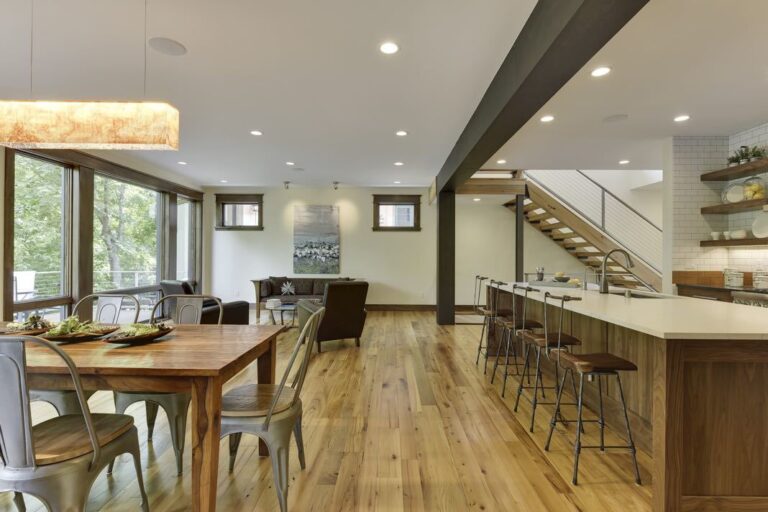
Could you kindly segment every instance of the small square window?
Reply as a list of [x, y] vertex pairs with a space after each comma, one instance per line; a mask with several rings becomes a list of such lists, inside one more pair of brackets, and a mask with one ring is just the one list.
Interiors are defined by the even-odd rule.
[[259, 194], [216, 194], [216, 204], [217, 208], [216, 227], [217, 230], [263, 230], [263, 195]]
[[373, 231], [420, 231], [420, 195], [374, 195]]

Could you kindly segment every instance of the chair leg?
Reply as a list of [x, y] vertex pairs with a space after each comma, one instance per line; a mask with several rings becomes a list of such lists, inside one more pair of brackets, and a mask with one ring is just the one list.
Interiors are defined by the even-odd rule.
[[552, 418], [550, 422], [550, 428], [546, 443], [544, 448], [547, 452], [550, 446], [551, 440], [556, 426], [557, 420], [560, 414], [560, 408], [561, 400], [564, 388], [565, 381], [570, 370], [564, 369], [563, 376], [560, 385], [557, 392], [556, 404], [554, 412]]
[[485, 325], [488, 321], [488, 317], [484, 315], [483, 320], [483, 328], [480, 332], [480, 341], [477, 345], [477, 356], [475, 359], [475, 367], [480, 361], [480, 354], [483, 350], [483, 338], [485, 335]]
[[23, 496], [23, 494], [19, 492], [15, 492], [13, 500], [18, 512], [26, 512], [26, 508]]
[[616, 375], [619, 388], [623, 411], [626, 425], [628, 442], [631, 450], [636, 478], [636, 484], [642, 485], [636, 454], [636, 448], [632, 436], [623, 390], [619, 374], [617, 373]]
[[574, 445], [574, 462], [572, 483], [578, 486], [578, 466], [581, 447], [581, 436], [583, 423], [582, 419], [583, 405], [584, 375], [580, 373], [580, 379], [578, 399], [578, 417], [576, 437], [576, 441]]
[[517, 412], [520, 399], [523, 391], [524, 381], [530, 367], [530, 351], [531, 345], [527, 345], [525, 348], [523, 372], [520, 376], [516, 399], [514, 408], [514, 412]]
[[603, 402], [603, 396], [602, 375], [598, 375], [599, 408], [599, 412], [600, 442], [600, 450], [605, 451], [604, 431], [605, 427], [604, 415]]
[[140, 459], [140, 452], [138, 442], [138, 433], [135, 436], [135, 444], [131, 452], [133, 459], [137, 482], [142, 500], [141, 506], [143, 512], [149, 512], [149, 500], [145, 490]]
[[147, 401], [145, 403], [146, 414], [147, 432], [147, 438], [148, 442], [152, 442], [153, 438], [153, 433], [159, 405], [153, 402]]
[[232, 473], [235, 465], [236, 458], [242, 435], [242, 433], [234, 433], [229, 435], [229, 451], [230, 455], [229, 460], [229, 472]]
[[[529, 431], [534, 433], [535, 418], [538, 401], [538, 392], [540, 384], [543, 386], [543, 382], [541, 382], [541, 373], [540, 369], [541, 357], [541, 353], [542, 351], [540, 347], [537, 347], [536, 360], [536, 373], [533, 394], [531, 421]], [[542, 391], [543, 394], [543, 388]]]
[[274, 481], [281, 512], [287, 512], [288, 508], [287, 502], [288, 494], [289, 454], [289, 447], [291, 430], [276, 429], [272, 438], [267, 442], [273, 470]]
[[[489, 318], [488, 325], [488, 329], [486, 335], [486, 340], [484, 362], [484, 370], [483, 374], [486, 375], [487, 373], [487, 368], [489, 356], [491, 330], [492, 324], [490, 317]], [[499, 329], [494, 328], [494, 338], [496, 338], [496, 333]], [[498, 352], [498, 343], [497, 345], [497, 354]]]
[[178, 475], [183, 475], [183, 454], [185, 443], [185, 437], [187, 417], [189, 402], [183, 403], [177, 402], [174, 396], [174, 402], [164, 407], [168, 420], [172, 443], [175, 454]]
[[298, 450], [298, 455], [301, 469], [303, 470], [306, 469], [305, 456], [303, 439], [302, 426], [302, 416], [300, 413], [297, 417], [293, 430]]
[[500, 359], [501, 353], [501, 346], [502, 340], [506, 345], [506, 349], [505, 349], [507, 361], [508, 363], [508, 346], [507, 337], [508, 329], [503, 328], [502, 332], [502, 336], [497, 347], [496, 354], [495, 362], [493, 367], [492, 374], [490, 382], [493, 384]]

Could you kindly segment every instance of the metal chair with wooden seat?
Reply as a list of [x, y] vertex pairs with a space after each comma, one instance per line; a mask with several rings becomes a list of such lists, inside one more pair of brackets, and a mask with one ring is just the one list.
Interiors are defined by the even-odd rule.
[[[541, 329], [541, 323], [531, 319], [526, 319], [524, 314], [518, 314], [517, 297], [516, 290], [526, 288], [522, 285], [512, 284], [512, 310], [499, 310], [499, 314], [496, 319], [496, 323], [502, 328], [501, 341], [504, 346], [503, 350], [505, 354], [504, 359], [504, 363], [500, 363], [501, 350], [497, 351], [496, 359], [492, 373], [491, 383], [494, 382], [497, 367], [500, 365], [504, 366], [504, 377], [501, 396], [505, 397], [506, 384], [509, 374], [510, 376], [509, 367], [515, 365], [515, 375], [519, 376], [521, 373], [519, 365], [519, 358], [517, 348], [520, 343], [520, 338], [519, 333], [528, 329]], [[510, 350], [512, 353], [512, 363], [510, 363]]]
[[[154, 426], [159, 406], [165, 411], [168, 420], [177, 466], [177, 474], [181, 475], [183, 471], [183, 453], [185, 442], [185, 438], [187, 415], [191, 399], [191, 394], [186, 392], [172, 393], [134, 392], [115, 391], [114, 396], [116, 412], [123, 413], [133, 403], [145, 401], [148, 442], [152, 441]], [[218, 324], [221, 325], [224, 310], [220, 299], [207, 295], [166, 295], [159, 300], [153, 308], [150, 317], [150, 322], [155, 323], [158, 319], [157, 315], [158, 311], [162, 311], [166, 301], [175, 301], [174, 307], [171, 312], [171, 318], [175, 324], [200, 324], [205, 300], [214, 300], [219, 308]], [[108, 473], [112, 472], [113, 464], [109, 465]]]
[[501, 349], [501, 320], [507, 320], [512, 311], [506, 310], [499, 310], [498, 303], [500, 287], [508, 284], [499, 280], [490, 279], [488, 287], [488, 307], [479, 307], [478, 312], [484, 316], [484, 323], [483, 330], [485, 334], [485, 345], [481, 344], [483, 340], [482, 336], [479, 344], [476, 365], [482, 352], [484, 356], [484, 374], [487, 373], [488, 360], [491, 355], [491, 334], [495, 342], [496, 351], [493, 355], [497, 357]]
[[[563, 370], [562, 381], [560, 385], [547, 439], [545, 450], [549, 450], [552, 436], [558, 422], [565, 422], [560, 412], [562, 392], [567, 374], [579, 373], [579, 388], [577, 396], [577, 426], [574, 447], [574, 461], [572, 483], [578, 485], [578, 470], [580, 453], [583, 448], [598, 448], [602, 451], [609, 449], [629, 449], [632, 453], [635, 475], [635, 481], [639, 486], [641, 482], [634, 441], [632, 437], [628, 414], [619, 372], [624, 371], [637, 371], [637, 366], [632, 362], [609, 353], [573, 354], [563, 341], [565, 336], [562, 332], [564, 311], [566, 302], [582, 300], [574, 297], [552, 295], [548, 291], [545, 295], [545, 306], [548, 299], [559, 300], [560, 317], [558, 324], [558, 332], [553, 334], [557, 337], [557, 345], [548, 349], [555, 353], [556, 366]], [[626, 427], [627, 445], [606, 446], [604, 437], [605, 423], [603, 405], [603, 387], [602, 380], [605, 377], [616, 376]], [[586, 376], [590, 380], [596, 377], [598, 382], [599, 408], [599, 420], [584, 420], [583, 416], [584, 380]], [[582, 445], [581, 438], [585, 421], [598, 423], [600, 428], [600, 444], [595, 446]]]
[[473, 313], [483, 317], [483, 322], [477, 351], [476, 364], [478, 364], [482, 349], [484, 348], [483, 341], [485, 335], [488, 319], [489, 307], [480, 304], [483, 290], [483, 282], [489, 278], [484, 276], [476, 275], [475, 278], [473, 296]]
[[[557, 336], [548, 332], [547, 306], [545, 302], [543, 323], [539, 324], [543, 329], [543, 333], [535, 333], [530, 326], [518, 331], [525, 349], [524, 354], [524, 364], [523, 371], [520, 377], [514, 409], [517, 413], [520, 399], [523, 395], [532, 405], [531, 411], [530, 432], [534, 432], [536, 411], [539, 405], [554, 405], [556, 402], [542, 402], [539, 398], [540, 392], [542, 398], [546, 399], [546, 390], [550, 389], [559, 394], [559, 368], [555, 364], [555, 374], [554, 385], [546, 386], [543, 379], [542, 366], [542, 354], [548, 353], [548, 350], [559, 343], [565, 346], [580, 345], [581, 341], [570, 335]], [[531, 325], [526, 318], [529, 292], [540, 292], [540, 290], [525, 285], [524, 290], [523, 316], [526, 327]], [[535, 368], [534, 385], [530, 387], [530, 357], [531, 349], [535, 350]], [[525, 390], [532, 389], [531, 397], [525, 396]], [[575, 381], [572, 382], [575, 394]]]
[[[50, 511], [84, 511], [91, 486], [103, 468], [117, 455], [127, 453], [132, 455], [144, 512], [149, 510], [148, 499], [145, 492], [141, 469], [138, 435], [131, 416], [119, 414], [91, 414], [76, 366], [69, 356], [59, 347], [45, 340], [34, 337], [2, 337], [0, 342], [0, 408], [0, 455], [3, 463], [0, 467], [0, 491], [15, 491], [14, 501], [20, 510], [26, 510], [21, 492], [36, 495]], [[26, 367], [26, 344], [38, 345], [57, 354], [64, 362], [70, 374], [80, 406], [77, 414], [56, 417], [32, 426]]]
[[[302, 416], [302, 404], [300, 396], [312, 354], [312, 350], [317, 338], [317, 331], [325, 311], [323, 307], [310, 316], [298, 338], [279, 385], [263, 384], [253, 384], [241, 386], [225, 393], [222, 399], [221, 437], [229, 436], [230, 454], [229, 471], [233, 471], [242, 433], [256, 435], [266, 443], [272, 463], [274, 480], [281, 511], [287, 512], [289, 448], [291, 433], [294, 434], [298, 447], [298, 455], [301, 468], [305, 470], [305, 460], [301, 426]], [[297, 358], [300, 362], [291, 385], [286, 384]], [[305, 353], [298, 357], [303, 345]]]
[[[121, 294], [93, 294], [85, 297], [76, 303], [72, 311], [72, 315], [77, 315], [80, 311], [81, 306], [96, 300], [96, 311], [93, 317], [94, 322], [105, 324], [118, 324], [120, 313], [125, 302], [133, 302], [135, 311], [133, 322], [137, 321], [139, 313], [139, 302], [134, 296]], [[30, 401], [43, 401], [51, 404], [56, 410], [59, 415], [80, 414], [81, 412], [78, 397], [74, 391], [64, 390], [30, 390]], [[86, 398], [90, 398], [95, 392], [86, 390]]]

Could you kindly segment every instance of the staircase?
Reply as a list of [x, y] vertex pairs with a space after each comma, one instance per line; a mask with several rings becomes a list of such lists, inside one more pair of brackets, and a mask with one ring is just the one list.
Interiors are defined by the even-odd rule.
[[[585, 265], [599, 271], [606, 253], [617, 248], [627, 250], [633, 257], [634, 267], [626, 269], [623, 255], [619, 255], [607, 264], [610, 285], [627, 288], [649, 288], [655, 290], [661, 290], [661, 230], [651, 222], [608, 191], [579, 171], [534, 171], [526, 174], [527, 197], [523, 206], [527, 222], [540, 231]], [[571, 204], [577, 200], [586, 207], [579, 210]], [[516, 206], [514, 200], [504, 205], [514, 211]]]

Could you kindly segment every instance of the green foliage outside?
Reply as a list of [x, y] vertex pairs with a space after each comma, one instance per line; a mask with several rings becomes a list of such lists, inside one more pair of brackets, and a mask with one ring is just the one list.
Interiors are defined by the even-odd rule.
[[[158, 194], [153, 191], [96, 175], [94, 186], [94, 291], [102, 291], [157, 283], [157, 256], [158, 250], [157, 219]], [[16, 165], [14, 271], [35, 271], [35, 298], [62, 294], [63, 242], [66, 169], [49, 162], [17, 155]]]

